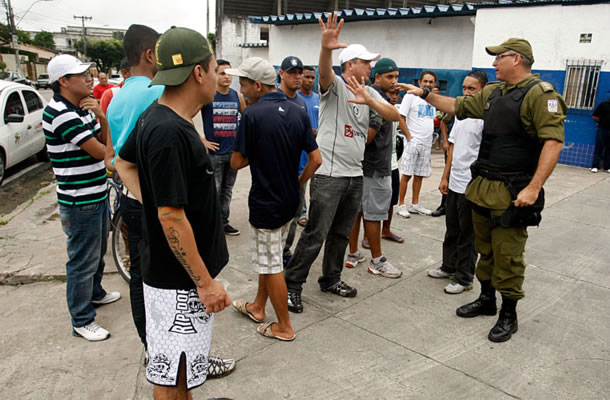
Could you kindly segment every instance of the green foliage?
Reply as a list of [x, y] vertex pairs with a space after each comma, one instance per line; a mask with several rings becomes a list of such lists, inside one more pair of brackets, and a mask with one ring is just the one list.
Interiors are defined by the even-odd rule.
[[216, 53], [216, 34], [213, 32], [209, 32], [207, 35], [207, 39], [208, 41], [211, 45], [214, 53]]
[[7, 64], [5, 62], [1, 61], [0, 62], [0, 71], [5, 71], [7, 67]]
[[55, 49], [55, 43], [53, 39], [53, 34], [49, 32], [43, 30], [43, 31], [36, 33], [36, 34], [33, 41], [32, 42], [34, 45], [50, 49]]
[[[10, 42], [11, 41], [11, 37], [9, 29], [7, 25], [0, 23], [0, 37]], [[32, 42], [30, 38], [28, 33], [24, 31], [18, 29], [17, 32], [19, 42], [26, 44], [31, 44]]]
[[[87, 51], [86, 56], [96, 63], [99, 72], [109, 72], [112, 67], [118, 69], [120, 62], [123, 57], [123, 42], [115, 39], [111, 39], [109, 40], [87, 40]], [[83, 40], [79, 40], [73, 45], [79, 52], [84, 54]]]

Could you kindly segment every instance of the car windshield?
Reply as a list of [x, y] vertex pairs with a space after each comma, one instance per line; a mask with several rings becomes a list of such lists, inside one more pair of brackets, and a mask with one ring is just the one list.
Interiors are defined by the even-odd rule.
[[10, 77], [10, 73], [8, 72], [0, 72], [0, 79], [6, 79]]
[[47, 79], [49, 78], [48, 74], [41, 74], [40, 76], [39, 74], [39, 79]]

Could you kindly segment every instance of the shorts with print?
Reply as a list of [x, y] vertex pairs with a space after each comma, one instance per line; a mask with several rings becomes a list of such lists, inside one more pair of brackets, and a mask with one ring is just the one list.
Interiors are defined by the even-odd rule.
[[290, 221], [283, 226], [277, 229], [258, 229], [251, 225], [249, 230], [250, 236], [250, 245], [251, 261], [255, 272], [259, 274], [277, 274], [283, 272], [283, 252], [291, 221]]
[[190, 390], [203, 384], [207, 377], [208, 361], [213, 323], [213, 314], [205, 313], [205, 307], [201, 302], [195, 289], [183, 290], [154, 288], [143, 283], [146, 320], [146, 327], [148, 362], [146, 369], [147, 380], [156, 385], [165, 386], [176, 386], [178, 381], [178, 371], [181, 355], [185, 355], [187, 389]]
[[401, 174], [407, 176], [414, 176], [429, 177], [431, 174], [431, 147], [418, 143], [412, 140], [405, 144], [405, 148], [401, 160]]
[[371, 177], [363, 176], [363, 190], [361, 207], [364, 219], [368, 221], [385, 221], [388, 217], [388, 212], [392, 195], [391, 176], [379, 176]]

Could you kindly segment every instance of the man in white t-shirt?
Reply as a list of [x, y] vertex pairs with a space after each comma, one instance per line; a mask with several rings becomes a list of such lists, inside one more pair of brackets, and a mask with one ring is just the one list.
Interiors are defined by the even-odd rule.
[[[456, 119], [448, 139], [449, 145], [445, 167], [439, 188], [440, 192], [447, 196], [446, 205], [446, 231], [443, 244], [443, 254], [441, 267], [436, 269], [428, 270], [428, 276], [435, 278], [454, 278], [443, 290], [449, 294], [457, 294], [473, 288], [472, 283], [475, 270], [476, 254], [474, 250], [474, 234], [471, 208], [465, 197], [466, 188], [471, 179], [471, 173], [470, 166], [477, 158], [481, 141], [484, 124], [482, 119], [467, 118], [463, 120]], [[475, 70], [468, 74], [463, 82], [463, 95], [467, 96], [481, 91], [486, 84], [488, 79], [485, 71]]]
[[[310, 189], [311, 194], [309, 220], [300, 238], [292, 258], [285, 269], [285, 277], [288, 289], [288, 307], [291, 312], [302, 312], [301, 292], [312, 264], [325, 243], [322, 275], [318, 280], [321, 291], [345, 297], [355, 297], [358, 291], [341, 280], [341, 275], [349, 236], [362, 200], [363, 176], [362, 162], [368, 133], [370, 116], [396, 122], [399, 118], [398, 111], [383, 99], [377, 91], [364, 85], [371, 72], [371, 61], [379, 59], [379, 55], [369, 52], [363, 45], [355, 44], [348, 46], [337, 41], [344, 21], [337, 22], [337, 12], [329, 16], [327, 25], [320, 19], [322, 30], [321, 48], [318, 68], [320, 91], [320, 114], [317, 141], [323, 162], [312, 179]], [[344, 48], [339, 55], [342, 73], [337, 77], [332, 68], [332, 50]]]
[[[434, 128], [434, 120], [436, 113], [436, 108], [419, 97], [407, 93], [404, 97], [400, 107], [400, 128], [408, 139], [402, 156], [401, 169], [402, 176], [400, 183], [398, 214], [404, 218], [409, 218], [411, 212], [423, 215], [431, 215], [431, 210], [425, 208], [419, 204], [419, 199], [423, 178], [431, 175], [431, 150]], [[422, 88], [427, 87], [431, 89], [436, 86], [437, 76], [433, 71], [423, 71], [417, 84]], [[407, 191], [408, 183], [413, 176], [412, 193], [412, 202], [408, 208], [403, 202]]]

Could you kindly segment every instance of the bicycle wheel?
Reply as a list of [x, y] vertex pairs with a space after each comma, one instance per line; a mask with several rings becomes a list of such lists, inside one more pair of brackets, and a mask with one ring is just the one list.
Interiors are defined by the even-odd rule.
[[123, 221], [120, 212], [116, 212], [113, 218], [112, 224], [113, 226], [111, 239], [113, 259], [118, 271], [125, 281], [128, 283], [130, 282], [130, 267], [129, 248], [127, 238], [127, 226]]

